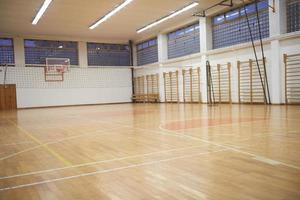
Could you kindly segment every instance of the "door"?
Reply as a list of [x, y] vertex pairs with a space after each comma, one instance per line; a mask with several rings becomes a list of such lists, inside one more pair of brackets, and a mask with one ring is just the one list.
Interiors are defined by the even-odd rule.
[[5, 85], [0, 85], [0, 110], [8, 110], [17, 109], [16, 89], [16, 85], [14, 84], [9, 84]]

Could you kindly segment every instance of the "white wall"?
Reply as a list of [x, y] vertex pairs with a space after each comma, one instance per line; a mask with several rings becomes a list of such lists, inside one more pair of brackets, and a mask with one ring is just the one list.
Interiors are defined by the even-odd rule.
[[[9, 68], [8, 79], [8, 83], [17, 83], [18, 108], [48, 106], [87, 104], [129, 102], [132, 94], [131, 85], [131, 70], [127, 67], [121, 68], [113, 67], [92, 69], [87, 67], [87, 53], [86, 44], [87, 40], [77, 39], [79, 50], [79, 64], [78, 68], [72, 68], [70, 72], [66, 74], [65, 81], [60, 83], [45, 83], [44, 79], [43, 68], [29, 68], [25, 67], [23, 37], [14, 37], [14, 43], [16, 66], [15, 68]], [[160, 93], [161, 101], [164, 102], [164, 96], [163, 73], [171, 71], [179, 70], [179, 88], [180, 100], [183, 101], [182, 90], [182, 69], [192, 67], [194, 68], [201, 67], [201, 85], [202, 101], [206, 103], [206, 60], [210, 61], [212, 65], [223, 64], [230, 62], [232, 66], [232, 98], [233, 102], [238, 102], [238, 87], [237, 60], [245, 61], [250, 59], [254, 59], [253, 51], [250, 43], [236, 45], [231, 47], [211, 50], [212, 44], [210, 18], [200, 18], [200, 41], [201, 53], [186, 56], [169, 60], [167, 58], [167, 40], [166, 33], [178, 27], [169, 27], [158, 35], [159, 55], [159, 62], [149, 65], [141, 67], [137, 67], [135, 71], [135, 76], [149, 75], [159, 73]], [[270, 10], [269, 14], [270, 18], [270, 31], [271, 37], [264, 40], [265, 52], [267, 59], [267, 69], [270, 86], [271, 97], [272, 103], [278, 104], [284, 102], [284, 76], [283, 71], [284, 67], [282, 57], [284, 53], [291, 54], [300, 53], [300, 32], [285, 34], [285, 0], [275, 0], [276, 8], [275, 14]], [[62, 40], [68, 40], [68, 38], [46, 37], [41, 36], [35, 37], [27, 37], [25, 38], [39, 39]], [[3, 73], [0, 72], [0, 81], [3, 81]], [[136, 55], [134, 55], [135, 60], [133, 64], [136, 64]], [[102, 41], [91, 41], [94, 42], [104, 42]], [[177, 26], [185, 25], [182, 23]], [[269, 0], [271, 5], [273, 1]]]
[[[44, 68], [28, 67], [17, 67], [9, 67], [7, 73], [7, 84], [16, 84], [17, 88], [17, 102], [18, 108], [54, 106], [71, 105], [96, 104], [109, 103], [117, 103], [130, 102], [132, 93], [131, 88], [131, 70], [125, 67], [125, 69], [116, 67], [106, 68], [71, 68], [70, 72], [65, 74], [63, 82], [45, 82], [44, 75]], [[3, 80], [3, 71], [0, 74], [0, 80]]]
[[[25, 67], [24, 42], [25, 38], [29, 39], [62, 40], [68, 40], [68, 38], [59, 37], [39, 36], [38, 37], [32, 36], [14, 36], [13, 39], [14, 39], [15, 67], [9, 67], [7, 75], [7, 83], [16, 84], [17, 90], [17, 108], [39, 107], [74, 105], [116, 103], [122, 103], [131, 102], [132, 91], [131, 70], [129, 66], [121, 67], [117, 67], [113, 66], [109, 67], [97, 67], [89, 68], [87, 65], [87, 40], [82, 39], [78, 39], [78, 52], [79, 66], [71, 68], [70, 72], [65, 73], [64, 82], [45, 82], [44, 69], [43, 67]], [[0, 84], [3, 84], [4, 70], [0, 74]], [[103, 41], [90, 41], [93, 42], [105, 42]], [[5, 37], [10, 37], [9, 35], [5, 35]]]
[[[163, 72], [176, 71], [177, 69], [180, 73], [180, 85], [179, 92], [181, 101], [183, 100], [182, 91], [182, 77], [181, 73], [182, 69], [193, 67], [194, 68], [200, 67], [201, 71], [201, 81], [200, 79], [202, 101], [206, 102], [207, 98], [206, 89], [206, 60], [210, 61], [211, 65], [231, 63], [231, 75], [232, 101], [236, 103], [238, 102], [238, 80], [237, 61], [247, 61], [250, 59], [255, 59], [251, 43], [239, 44], [234, 46], [212, 50], [212, 37], [211, 22], [210, 18], [205, 18], [199, 17], [200, 31], [200, 41], [201, 53], [186, 56], [169, 60], [167, 59], [162, 59], [157, 63], [141, 67], [135, 70], [135, 76], [139, 76], [157, 73], [159, 73], [162, 80], [163, 78]], [[283, 54], [300, 54], [300, 31], [286, 34], [286, 13], [285, 0], [275, 0], [275, 12], [269, 9], [270, 38], [263, 39], [265, 55], [267, 62], [267, 71], [271, 100], [272, 104], [279, 104], [284, 103], [284, 71]], [[167, 42], [163, 38], [166, 31], [162, 30], [158, 38], [160, 44], [164, 44]], [[161, 101], [164, 102], [164, 89], [163, 80], [160, 83], [160, 91]], [[159, 57], [165, 58], [167, 54], [167, 50], [163, 48], [159, 48]], [[256, 41], [258, 57], [262, 59], [259, 43]], [[273, 0], [269, 0], [270, 5], [273, 5]]]
[[[178, 70], [181, 78], [181, 69], [192, 67], [194, 68], [201, 67], [201, 85], [202, 101], [206, 103], [206, 82], [205, 77], [206, 75], [205, 62], [207, 58], [212, 65], [231, 63], [232, 85], [232, 101], [236, 103], [238, 102], [238, 81], [237, 60], [246, 61], [250, 59], [254, 59], [253, 51], [250, 43], [246, 43], [216, 50], [209, 50], [205, 52], [186, 56], [169, 60], [152, 65], [140, 67], [135, 70], [135, 76], [139, 76], [159, 73], [162, 80], [163, 78], [163, 72], [175, 71]], [[295, 32], [293, 33], [285, 34], [264, 40], [264, 45], [265, 55], [267, 59], [267, 69], [270, 88], [271, 98], [273, 104], [279, 104], [284, 103], [284, 73], [283, 53], [290, 54], [300, 53], [300, 32]], [[160, 91], [161, 101], [164, 102], [164, 89], [163, 80], [160, 83]], [[182, 93], [183, 89], [181, 80], [179, 90], [181, 103], [183, 99]], [[261, 52], [257, 46], [259, 58], [261, 57]], [[274, 46], [274, 41], [278, 41], [278, 45]], [[278, 65], [280, 69], [275, 69], [276, 65]], [[275, 60], [274, 57], [279, 59]]]

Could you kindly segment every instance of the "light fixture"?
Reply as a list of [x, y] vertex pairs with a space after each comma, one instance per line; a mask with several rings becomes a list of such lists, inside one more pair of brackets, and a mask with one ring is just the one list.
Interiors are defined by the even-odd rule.
[[137, 33], [140, 33], [149, 29], [153, 27], [170, 19], [178, 15], [195, 7], [199, 5], [200, 4], [196, 2], [192, 2], [194, 3], [190, 4], [187, 6], [181, 9], [176, 11], [169, 15], [160, 19], [159, 20], [152, 23], [138, 30], [137, 29]]
[[51, 0], [45, 0], [41, 8], [40, 9], [32, 22], [33, 25], [36, 25], [46, 10], [51, 2], [53, 1]]
[[114, 9], [110, 12], [104, 16], [92, 25], [88, 28], [90, 29], [93, 29], [100, 25], [100, 24], [104, 22], [114, 15], [115, 14], [121, 10], [133, 1], [134, 0], [125, 0], [123, 3], [115, 7], [115, 9]]

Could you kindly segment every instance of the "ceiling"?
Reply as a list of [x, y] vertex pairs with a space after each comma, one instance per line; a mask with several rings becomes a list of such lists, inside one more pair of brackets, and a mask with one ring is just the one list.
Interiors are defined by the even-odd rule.
[[19, 35], [24, 36], [54, 36], [100, 40], [118, 41], [139, 40], [143, 38], [151, 37], [160, 32], [181, 22], [197, 20], [198, 18], [191, 16], [196, 12], [206, 8], [220, 1], [221, 0], [198, 0], [199, 6], [176, 17], [154, 28], [140, 34], [136, 34], [136, 30], [195, 1], [196, 0], [135, 0], [125, 8], [92, 31], [88, 27], [111, 10], [118, 4], [124, 0], [53, 0], [37, 25], [32, 25], [31, 22], [41, 6], [44, 0], [0, 0], [0, 34]]

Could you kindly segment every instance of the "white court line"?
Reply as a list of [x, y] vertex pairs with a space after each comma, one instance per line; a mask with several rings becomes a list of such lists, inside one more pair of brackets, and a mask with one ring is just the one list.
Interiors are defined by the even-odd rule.
[[180, 159], [184, 159], [188, 158], [195, 157], [202, 155], [206, 155], [208, 154], [215, 153], [223, 151], [226, 151], [226, 149], [221, 149], [221, 150], [206, 152], [182, 156], [175, 157], [171, 158], [158, 160], [149, 162], [146, 162], [138, 164], [134, 164], [122, 167], [120, 167], [104, 170], [98, 170], [93, 172], [78, 174], [80, 175], [69, 176], [61, 178], [53, 179], [46, 180], [32, 183], [28, 184], [24, 184], [8, 187], [4, 188], [0, 188], [0, 191], [5, 191], [10, 190], [17, 189], [34, 186], [48, 183], [52, 183], [62, 181], [78, 178], [83, 177], [113, 172], [122, 170], [127, 169], [145, 166], [171, 161]]
[[0, 148], [2, 146], [12, 146], [24, 144], [31, 144], [35, 142], [29, 141], [21, 141], [23, 142], [13, 143], [0, 144]]
[[[236, 125], [243, 126], [252, 126], [249, 124], [250, 125], [244, 123], [256, 122], [265, 121], [266, 121], [265, 119], [263, 120], [252, 121], [236, 122], [226, 124], [214, 125], [209, 125], [203, 126], [203, 127], [208, 128], [213, 127], [211, 128], [219, 127]], [[196, 130], [202, 128], [202, 127], [199, 127], [195, 128], [186, 128], [189, 130]], [[160, 125], [161, 128], [162, 124], [162, 122]], [[183, 130], [185, 129], [180, 129]]]
[[[172, 131], [162, 128], [160, 124], [159, 129], [162, 131], [159, 131], [135, 127], [130, 126], [126, 125], [123, 125], [117, 122], [111, 123], [113, 122], [105, 121], [105, 120], [101, 122], [105, 122], [109, 124], [118, 124], [121, 126], [125, 127], [139, 130], [143, 131], [150, 132], [158, 134], [162, 134], [183, 138], [188, 138], [194, 140], [200, 141], [208, 144], [217, 146], [236, 152], [250, 156], [255, 158], [256, 157], [262, 157], [262, 156], [251, 153], [244, 151], [240, 150], [237, 148], [224, 145], [213, 142], [206, 140], [202, 139], [192, 136], [184, 134], [179, 134], [178, 132], [174, 131]], [[300, 167], [295, 165], [289, 164], [279, 161], [274, 160], [274, 162], [280, 162], [281, 165], [295, 169], [300, 170]], [[88, 120], [92, 120], [93, 122], [93, 118]], [[271, 160], [272, 159], [266, 158], [267, 159]]]
[[146, 173], [162, 181], [166, 181], [167, 179], [167, 178], [159, 174], [155, 173], [151, 171], [146, 171]]
[[264, 158], [266, 157], [256, 156], [258, 157], [253, 157], [253, 159], [258, 160], [258, 161], [266, 163], [272, 165], [277, 165], [282, 164], [280, 162], [270, 159]]
[[0, 158], [0, 161], [2, 161], [19, 155], [33, 150], [42, 147], [44, 145], [50, 145], [59, 143], [65, 141], [71, 140], [77, 138], [83, 137], [89, 135], [97, 134], [101, 133], [106, 134], [106, 131], [111, 131], [119, 128], [112, 128], [112, 129], [100, 131], [90, 132], [77, 135], [68, 137], [65, 138], [60, 140], [48, 142], [34, 146], [18, 152], [5, 156]]
[[[25, 149], [26, 150], [19, 151], [15, 153], [8, 155], [5, 156], [0, 158], [0, 161], [2, 161], [16, 156], [22, 154], [33, 150], [39, 148], [43, 146], [41, 145], [36, 145], [36, 146]], [[47, 144], [46, 142], [45, 145]]]
[[195, 196], [200, 199], [206, 199], [206, 195], [201, 192], [197, 190], [195, 190], [191, 188], [181, 184], [178, 184], [179, 187], [187, 192], [187, 193], [193, 195], [191, 196]]
[[[241, 150], [232, 145], [230, 146], [220, 144], [206, 140], [198, 138], [193, 136], [187, 135], [185, 134], [181, 135], [174, 131], [170, 131], [165, 129], [160, 126], [160, 129], [164, 131], [165, 132], [170, 132], [170, 134], [176, 134], [174, 135], [184, 136], [188, 138], [204, 142], [205, 143], [214, 145], [225, 148], [228, 150], [232, 150], [232, 151], [247, 155], [251, 156], [253, 158], [261, 158], [259, 159], [255, 159], [257, 160], [268, 164], [272, 161], [274, 163], [278, 163], [284, 166], [299, 170], [300, 170], [300, 167], [295, 165], [289, 164], [279, 161], [274, 160], [258, 155]], [[264, 162], [267, 160], [268, 160], [268, 162]], [[263, 158], [265, 159], [262, 159]]]
[[199, 145], [195, 146], [179, 148], [175, 148], [167, 150], [160, 151], [143, 154], [140, 154], [129, 156], [119, 158], [115, 158], [106, 160], [103, 160], [86, 163], [75, 165], [64, 167], [56, 168], [45, 170], [31, 172], [20, 174], [13, 175], [4, 177], [0, 177], [0, 180], [13, 178], [26, 176], [33, 175], [41, 174], [45, 173], [58, 171], [67, 169], [84, 167], [98, 164], [111, 162], [116, 161], [120, 161], [133, 158], [142, 157], [148, 156], [156, 154], [168, 153], [170, 152], [186, 150], [201, 147], [203, 147], [203, 145]]

